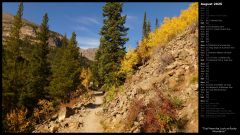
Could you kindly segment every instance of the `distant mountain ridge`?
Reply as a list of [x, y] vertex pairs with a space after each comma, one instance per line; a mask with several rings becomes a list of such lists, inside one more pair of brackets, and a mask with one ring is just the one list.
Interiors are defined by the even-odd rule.
[[80, 49], [80, 51], [82, 54], [84, 56], [90, 60], [94, 60], [96, 51], [97, 51], [97, 48], [90, 48], [86, 49]]
[[[21, 38], [28, 37], [29, 40], [33, 42], [37, 42], [33, 39], [36, 37], [36, 31], [40, 30], [39, 29], [39, 25], [36, 24], [25, 19], [22, 19], [23, 23], [23, 27], [21, 29]], [[2, 16], [2, 36], [3, 44], [4, 44], [7, 38], [8, 36], [9, 38], [10, 31], [13, 23], [14, 17], [13, 15], [7, 13], [3, 13]], [[60, 42], [63, 37], [64, 36], [56, 32], [52, 31], [50, 31], [49, 45], [52, 46], [56, 46], [60, 45]]]
[[[23, 23], [23, 27], [21, 29], [21, 38], [28, 37], [29, 40], [33, 42], [37, 42], [35, 41], [36, 35], [36, 31], [38, 31], [40, 26], [28, 20], [24, 19], [22, 19]], [[2, 35], [3, 45], [6, 41], [6, 40], [9, 36], [10, 32], [13, 22], [14, 17], [12, 14], [6, 13], [2, 13]], [[50, 46], [55, 47], [60, 45], [60, 42], [63, 37], [64, 36], [57, 32], [55, 32], [50, 30], [50, 34], [49, 43]], [[90, 60], [94, 60], [96, 50], [98, 49], [96, 48], [91, 48], [87, 49], [80, 49], [80, 51], [84, 57], [88, 58]]]

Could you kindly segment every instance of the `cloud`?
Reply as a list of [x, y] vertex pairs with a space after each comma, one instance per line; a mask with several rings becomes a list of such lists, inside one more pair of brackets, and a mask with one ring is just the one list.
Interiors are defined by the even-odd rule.
[[129, 15], [127, 15], [127, 20], [132, 21], [130, 20], [136, 21], [138, 19], [137, 16]]
[[77, 25], [78, 26], [71, 26], [71, 29], [75, 31], [78, 31], [91, 33], [93, 32], [89, 29], [89, 27]]
[[90, 25], [95, 24], [96, 25], [100, 25], [100, 23], [96, 17], [89, 17], [85, 16], [82, 16], [78, 17], [73, 17], [69, 19], [75, 22], [86, 25]]
[[98, 47], [100, 43], [99, 38], [84, 37], [80, 37], [78, 38], [77, 39], [80, 49], [81, 48], [85, 49], [90, 48], [98, 48]]

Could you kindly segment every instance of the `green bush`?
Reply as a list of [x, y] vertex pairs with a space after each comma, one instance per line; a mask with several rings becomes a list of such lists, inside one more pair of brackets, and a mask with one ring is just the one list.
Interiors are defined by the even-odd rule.
[[172, 97], [171, 100], [172, 103], [175, 108], [180, 109], [183, 107], [184, 102], [180, 99], [177, 97]]
[[116, 87], [113, 85], [114, 86], [104, 85], [102, 88], [107, 91], [107, 96], [106, 94], [105, 102], [111, 102], [114, 98], [115, 93], [116, 91]]

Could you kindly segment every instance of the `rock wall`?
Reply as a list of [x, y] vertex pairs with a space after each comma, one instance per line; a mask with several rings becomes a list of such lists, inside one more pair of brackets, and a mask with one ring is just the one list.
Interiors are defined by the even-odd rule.
[[95, 58], [95, 54], [97, 50], [97, 48], [90, 48], [86, 49], [80, 49], [80, 53], [83, 53], [81, 54], [90, 60], [93, 61]]

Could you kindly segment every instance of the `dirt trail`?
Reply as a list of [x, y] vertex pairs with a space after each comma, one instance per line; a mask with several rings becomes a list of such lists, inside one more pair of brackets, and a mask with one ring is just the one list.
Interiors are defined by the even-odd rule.
[[94, 92], [95, 98], [95, 103], [91, 104], [88, 108], [89, 109], [89, 113], [83, 118], [83, 126], [80, 132], [90, 132], [94, 133], [98, 132], [102, 132], [104, 131], [102, 126], [100, 122], [101, 120], [101, 116], [99, 114], [100, 110], [101, 112], [102, 110], [101, 104], [103, 103], [103, 99], [102, 92]]
[[102, 109], [103, 109], [101, 105], [103, 102], [103, 93], [100, 91], [93, 91], [94, 100], [89, 102], [86, 106], [84, 103], [84, 110], [80, 109], [81, 111], [74, 114], [60, 122], [58, 120], [54, 120], [49, 122], [43, 123], [36, 126], [36, 131], [35, 129], [34, 133], [47, 133], [51, 132], [66, 133], [80, 133], [78, 132], [87, 133], [95, 133], [104, 132], [104, 130], [101, 124], [101, 114], [100, 116]]

